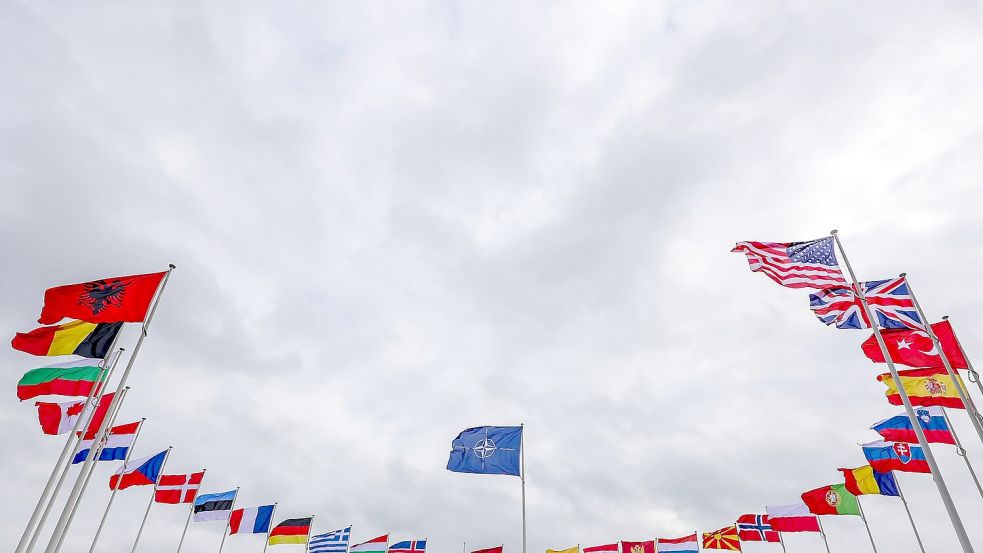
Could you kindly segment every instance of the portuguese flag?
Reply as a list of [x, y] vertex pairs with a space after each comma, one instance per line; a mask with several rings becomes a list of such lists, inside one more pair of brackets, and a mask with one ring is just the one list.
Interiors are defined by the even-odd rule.
[[837, 484], [818, 488], [804, 493], [800, 496], [812, 513], [819, 515], [860, 515], [857, 497], [846, 489], [845, 484]]
[[103, 358], [107, 355], [110, 346], [122, 326], [122, 323], [102, 323], [98, 324], [79, 321], [73, 321], [60, 325], [42, 327], [26, 333], [17, 333], [10, 343], [13, 348], [24, 352], [39, 356], [77, 355], [90, 358]]
[[[54, 395], [87, 397], [99, 379], [101, 370], [99, 361], [95, 359], [83, 359], [76, 361], [56, 364], [30, 370], [21, 378], [17, 385], [17, 396], [20, 401], [43, 395]], [[105, 374], [101, 377], [105, 379]]]
[[313, 517], [300, 518], [286, 519], [275, 527], [270, 531], [268, 540], [270, 545], [287, 544], [307, 544], [308, 538]]

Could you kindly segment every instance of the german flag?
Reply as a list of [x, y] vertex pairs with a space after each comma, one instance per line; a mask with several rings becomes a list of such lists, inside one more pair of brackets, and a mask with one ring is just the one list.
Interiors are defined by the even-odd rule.
[[310, 532], [310, 528], [313, 517], [299, 518], [287, 519], [280, 523], [269, 532], [269, 545], [288, 544], [306, 544], [308, 541], [308, 536]]
[[26, 333], [17, 333], [10, 343], [13, 348], [27, 353], [39, 356], [77, 355], [90, 358], [102, 358], [106, 356], [112, 343], [123, 323], [92, 323], [80, 321], [72, 321], [61, 325], [41, 327]]

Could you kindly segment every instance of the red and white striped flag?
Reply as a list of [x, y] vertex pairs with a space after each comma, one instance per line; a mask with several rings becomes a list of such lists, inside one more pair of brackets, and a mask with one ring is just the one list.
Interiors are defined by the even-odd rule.
[[782, 286], [793, 288], [812, 288], [821, 289], [832, 286], [846, 284], [835, 255], [833, 236], [804, 242], [779, 243], [763, 242], [738, 242], [731, 251], [744, 253], [752, 271], [761, 272]]

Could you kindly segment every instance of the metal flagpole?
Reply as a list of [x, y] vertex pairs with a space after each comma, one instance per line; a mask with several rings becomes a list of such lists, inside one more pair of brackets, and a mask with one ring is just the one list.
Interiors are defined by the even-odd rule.
[[264, 545], [263, 553], [266, 553], [269, 543], [270, 534], [272, 530], [274, 523], [275, 512], [278, 504], [278, 502], [274, 502], [273, 509], [271, 513], [266, 536], [267, 536]]
[[877, 553], [877, 549], [873, 539], [872, 533], [870, 529], [862, 508], [861, 503], [858, 496], [857, 500], [858, 509], [861, 518], [864, 524], [869, 537], [872, 548], [875, 553]]
[[968, 457], [968, 455], [959, 438], [945, 408], [941, 407], [946, 423], [952, 434], [957, 450], [957, 455], [962, 457], [973, 480], [982, 498], [983, 496], [983, 488]]
[[520, 423], [520, 462], [521, 466], [520, 471], [522, 506], [522, 541], [523, 545], [522, 552], [526, 553], [527, 547], [526, 513], [526, 502], [525, 479], [524, 452], [525, 452], [524, 443], [524, 423]]
[[230, 509], [230, 514], [227, 519], [226, 524], [220, 544], [219, 553], [220, 553], [224, 547], [224, 542], [230, 526], [231, 511], [235, 509], [235, 505], [240, 487], [237, 486]]
[[820, 530], [820, 534], [824, 542], [827, 553], [831, 553], [825, 533], [824, 529], [821, 523], [821, 517], [817, 515], [816, 517]]
[[957, 537], [964, 553], [975, 553], [974, 549], [959, 515], [953, 502], [922, 428], [915, 414], [909, 398], [899, 377], [898, 372], [888, 351], [876, 319], [873, 315], [865, 297], [864, 292], [857, 279], [835, 230], [831, 233], [851, 277], [856, 293], [859, 297], [866, 316], [870, 323], [875, 337], [903, 403], [910, 422], [915, 432], [919, 444], [923, 450], [932, 475]]
[[[975, 371], [971, 362], [953, 329], [953, 334], [960, 351], [960, 352], [965, 360], [968, 368], [968, 376], [970, 381], [975, 383], [982, 394], [983, 394], [983, 382], [981, 382], [979, 373]], [[946, 315], [942, 315], [942, 320], [948, 320], [950, 316]], [[977, 417], [981, 417], [980, 413], [977, 411]]]
[[894, 478], [900, 498], [903, 504], [910, 522], [918, 544], [921, 551], [921, 553], [926, 553], [918, 531], [914, 522], [913, 517], [905, 497], [904, 496], [899, 482], [897, 477]]
[[[103, 528], [112, 504], [119, 487], [120, 478], [113, 487], [107, 505], [89, 549], [89, 553], [93, 553], [98, 539]], [[123, 463], [124, 470], [135, 447], [144, 423], [146, 419], [142, 418], [139, 424], [133, 440], [126, 453]]]
[[[308, 553], [309, 549], [310, 542], [310, 538], [312, 531], [313, 525], [313, 521], [316, 515], [312, 514], [311, 517], [308, 529], [307, 538], [305, 545], [305, 553]], [[388, 551], [388, 546], [387, 549]]]
[[131, 553], [135, 553], [137, 547], [148, 516], [152, 506], [155, 501], [156, 489], [169, 456], [172, 446], [169, 446], [166, 451], [165, 458], [163, 459], [160, 471], [154, 483], [154, 489], [150, 496], [149, 502], [131, 550]]
[[[188, 508], [189, 512], [186, 521], [177, 549], [177, 553], [180, 553], [187, 530], [193, 514], [194, 506], [194, 500], [193, 498]], [[208, 469], [204, 468], [202, 470], [202, 478], [199, 484], [199, 490], [203, 483], [204, 477]], [[197, 497], [197, 493], [196, 491], [195, 497]], [[89, 553], [93, 553], [90, 549]]]
[[[37, 540], [58, 493], [70, 467], [70, 463], [66, 463], [75, 446], [81, 440], [77, 433], [85, 421], [86, 429], [91, 413], [86, 416], [95, 396], [101, 393], [103, 387], [100, 383], [107, 382], [111, 378], [112, 372], [124, 348], [119, 349], [111, 363], [108, 362], [122, 330], [119, 330], [113, 339], [106, 357], [102, 361], [96, 384], [92, 387], [84, 405], [82, 414], [78, 418], [72, 430], [68, 435], [65, 445], [56, 463], [14, 553], [25, 553], [29, 551], [28, 546], [29, 541], [33, 545]], [[62, 471], [57, 484], [54, 479]]]
[[[172, 271], [177, 267], [171, 263], [159, 286], [152, 304], [144, 320], [140, 334], [117, 388], [117, 392], [123, 389], [144, 341], [146, 337], [155, 312]], [[78, 477], [46, 548], [45, 553], [57, 553], [63, 540], [62, 535], [66, 533], [69, 527], [69, 519], [72, 507], [78, 500], [82, 492], [83, 479]], [[105, 419], [96, 433], [96, 439], [101, 439], [105, 434], [107, 421]], [[87, 472], [93, 461], [92, 457], [88, 457], [81, 470]], [[116, 395], [113, 399], [114, 404], [120, 398]], [[110, 410], [114, 407], [111, 405]]]
[[780, 545], [781, 545], [783, 552], [783, 553], [787, 553], [787, 551], [781, 535], [781, 532], [776, 532], [778, 536]]

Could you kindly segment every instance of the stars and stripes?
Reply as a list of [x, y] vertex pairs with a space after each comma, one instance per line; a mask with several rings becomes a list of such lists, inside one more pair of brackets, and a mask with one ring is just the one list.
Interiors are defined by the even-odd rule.
[[346, 528], [314, 536], [310, 538], [309, 553], [344, 553], [347, 551], [350, 539], [351, 530], [351, 526]]
[[813, 288], [822, 289], [827, 287], [846, 284], [835, 255], [833, 237], [827, 237], [821, 239], [803, 242], [778, 243], [749, 241], [737, 243], [731, 251], [744, 253], [753, 272], [761, 272], [782, 286], [793, 288]]
[[423, 553], [426, 549], [426, 540], [417, 540], [413, 541], [403, 541], [395, 543], [389, 547], [389, 553]]
[[[876, 317], [879, 327], [887, 329], [924, 329], [924, 324], [919, 317], [904, 277], [900, 278], [859, 283], [863, 290], [869, 306]], [[858, 295], [850, 287], [832, 287], [810, 295], [810, 306], [818, 318], [826, 325], [834, 325], [841, 329], [865, 329], [871, 327]]]

